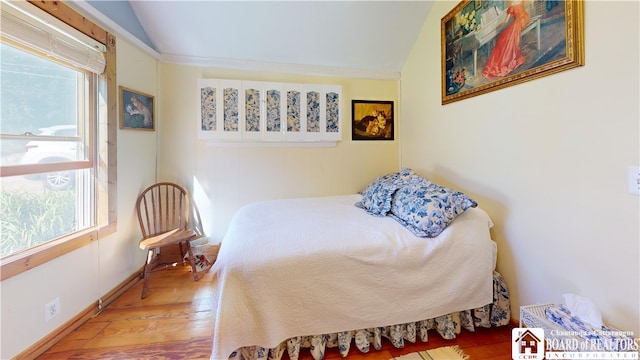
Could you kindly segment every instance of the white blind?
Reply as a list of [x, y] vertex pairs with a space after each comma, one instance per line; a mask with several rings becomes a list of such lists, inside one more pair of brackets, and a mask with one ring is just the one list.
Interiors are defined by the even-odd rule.
[[45, 54], [67, 62], [75, 66], [100, 74], [104, 71], [106, 61], [104, 56], [105, 46], [56, 19], [52, 16], [30, 4], [23, 3], [34, 9], [29, 11], [27, 6], [16, 6], [19, 2], [1, 2], [1, 17], [0, 21], [1, 35], [24, 46], [32, 48]]

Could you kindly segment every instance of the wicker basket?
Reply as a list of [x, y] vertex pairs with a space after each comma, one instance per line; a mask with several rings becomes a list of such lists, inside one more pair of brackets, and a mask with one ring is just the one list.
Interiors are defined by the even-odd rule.
[[[588, 349], [590, 344], [585, 344], [582, 348], [583, 343], [587, 343], [589, 340], [578, 335], [573, 335], [574, 332], [568, 330], [558, 325], [547, 319], [546, 314], [546, 309], [553, 306], [558, 306], [555, 304], [541, 304], [537, 305], [520, 306], [520, 327], [535, 328], [542, 328], [544, 331], [545, 340], [560, 340], [555, 343], [575, 344], [581, 348]], [[638, 339], [635, 339], [636, 349], [640, 346]], [[606, 325], [610, 329], [616, 331], [620, 331], [619, 329]], [[627, 349], [621, 351], [633, 351], [633, 349]]]
[[583, 338], [567, 334], [568, 331], [562, 327], [548, 320], [547, 321], [545, 310], [555, 304], [541, 304], [537, 305], [520, 306], [520, 327], [535, 328], [540, 328], [544, 329], [546, 339], [574, 339], [580, 341], [586, 341]]

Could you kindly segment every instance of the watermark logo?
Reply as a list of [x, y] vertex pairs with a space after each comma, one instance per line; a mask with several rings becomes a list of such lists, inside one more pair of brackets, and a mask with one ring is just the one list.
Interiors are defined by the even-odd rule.
[[640, 339], [634, 338], [632, 332], [602, 330], [586, 331], [568, 331], [551, 330], [546, 339], [544, 328], [513, 328], [512, 333], [512, 360], [550, 360], [559, 359], [582, 360], [623, 359], [640, 359]]
[[514, 328], [512, 331], [512, 359], [517, 360], [543, 360], [545, 356], [545, 349], [544, 330], [541, 328]]

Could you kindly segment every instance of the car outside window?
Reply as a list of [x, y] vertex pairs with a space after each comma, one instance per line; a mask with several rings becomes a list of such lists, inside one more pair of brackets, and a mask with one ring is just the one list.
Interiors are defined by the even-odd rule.
[[[39, 134], [34, 137], [39, 139], [29, 141], [25, 144], [24, 153], [20, 160], [20, 164], [34, 164], [77, 161], [83, 157], [81, 153], [82, 147], [82, 139], [77, 137], [77, 125], [57, 125], [39, 129]], [[37, 174], [27, 175], [27, 180], [37, 180], [41, 181], [44, 187], [51, 190], [65, 190], [71, 188], [75, 181], [75, 177], [72, 170], [57, 171]]]

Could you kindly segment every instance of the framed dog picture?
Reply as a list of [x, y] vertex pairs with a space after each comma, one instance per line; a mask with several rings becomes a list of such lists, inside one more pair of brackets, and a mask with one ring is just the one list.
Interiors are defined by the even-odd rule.
[[352, 100], [352, 140], [394, 140], [394, 101], [361, 100]]

